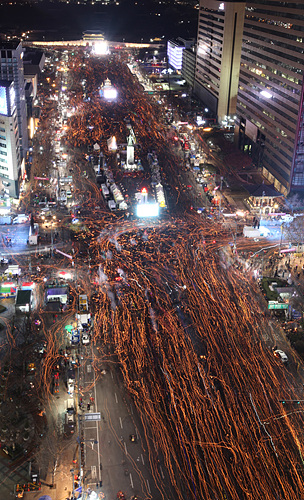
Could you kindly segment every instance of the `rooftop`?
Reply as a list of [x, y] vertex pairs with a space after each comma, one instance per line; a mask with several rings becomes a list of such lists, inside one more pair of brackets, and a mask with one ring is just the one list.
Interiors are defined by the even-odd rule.
[[25, 53], [24, 51], [23, 61], [24, 65], [39, 65], [42, 57], [43, 57], [43, 52], [38, 50], [32, 50], [26, 49]]
[[30, 290], [17, 290], [16, 303], [16, 305], [26, 305], [30, 303], [31, 299], [31, 295], [32, 291]]
[[11, 83], [12, 85], [12, 80], [0, 80], [0, 87], [10, 87]]
[[0, 41], [0, 51], [1, 49], [8, 50], [15, 50], [18, 48], [19, 44], [21, 44], [20, 40], [13, 40], [9, 41]]

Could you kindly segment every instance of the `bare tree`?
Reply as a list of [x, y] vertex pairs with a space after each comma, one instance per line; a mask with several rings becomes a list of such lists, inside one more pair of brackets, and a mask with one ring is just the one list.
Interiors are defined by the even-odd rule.
[[44, 477], [48, 474], [51, 474], [52, 481], [50, 487], [54, 486], [56, 472], [60, 465], [60, 460], [64, 455], [65, 450], [69, 448], [71, 444], [69, 439], [63, 439], [63, 431], [61, 422], [58, 419], [58, 422], [51, 425], [38, 450], [34, 458], [35, 463], [41, 472], [41, 476]]
[[293, 221], [292, 222], [283, 224], [282, 229], [282, 231], [284, 239], [292, 243], [296, 244], [300, 244], [304, 243], [304, 217], [302, 216], [298, 216], [300, 217], [295, 217]]
[[285, 200], [286, 207], [287, 206], [293, 213], [296, 211], [300, 210], [304, 208], [304, 200], [300, 198], [299, 194], [297, 193], [287, 196], [289, 197]]

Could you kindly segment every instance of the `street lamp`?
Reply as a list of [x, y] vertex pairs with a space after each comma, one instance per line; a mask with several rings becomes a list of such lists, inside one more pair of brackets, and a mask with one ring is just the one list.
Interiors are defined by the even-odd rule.
[[219, 204], [219, 208], [218, 217], [220, 218], [221, 213], [221, 209], [222, 195], [223, 178], [223, 176], [221, 176], [220, 185], [220, 189]]
[[51, 254], [53, 257], [53, 225], [55, 221], [56, 223], [56, 216], [54, 215], [51, 222]]
[[74, 469], [72, 469], [74, 468], [70, 469], [70, 471], [72, 475], [72, 493], [74, 499], [75, 496], [75, 491], [74, 476]]
[[265, 194], [265, 191], [263, 191], [262, 194], [262, 198], [260, 206], [260, 214], [259, 218], [261, 222], [262, 216], [262, 211]]

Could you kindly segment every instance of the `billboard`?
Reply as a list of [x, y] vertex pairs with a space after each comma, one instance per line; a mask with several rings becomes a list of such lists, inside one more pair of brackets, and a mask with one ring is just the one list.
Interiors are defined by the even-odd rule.
[[109, 49], [108, 45], [106, 41], [98, 41], [94, 43], [93, 50], [96, 56], [97, 55], [104, 55], [109, 54]]
[[13, 86], [11, 86], [9, 90], [10, 104], [10, 113], [11, 115], [16, 105], [15, 102], [15, 91]]
[[159, 205], [156, 203], [140, 203], [138, 204], [137, 205], [137, 217], [155, 217], [159, 216]]
[[5, 115], [9, 114], [8, 113], [7, 98], [6, 91], [6, 87], [1, 86], [0, 89], [0, 114]]
[[103, 91], [104, 98], [108, 100], [112, 100], [117, 98], [117, 90], [113, 87], [105, 87]]

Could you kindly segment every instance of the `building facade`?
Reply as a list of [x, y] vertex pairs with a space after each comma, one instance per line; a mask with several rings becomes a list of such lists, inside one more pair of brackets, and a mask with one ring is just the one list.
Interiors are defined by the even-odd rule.
[[237, 106], [237, 125], [235, 131], [238, 147], [251, 155], [256, 166], [263, 168], [264, 175], [274, 184], [276, 189], [285, 195], [291, 190], [304, 190], [304, 119], [303, 96], [304, 46], [304, 3], [273, 0], [249, 0], [246, 5]]
[[168, 64], [177, 71], [181, 71], [182, 67], [183, 51], [190, 48], [194, 45], [195, 41], [194, 39], [187, 40], [180, 37], [175, 39], [168, 40], [167, 45], [167, 50]]
[[28, 148], [28, 139], [27, 120], [25, 94], [25, 86], [23, 66], [23, 51], [21, 42], [7, 41], [0, 41], [0, 79], [14, 82], [15, 95], [18, 121], [20, 148], [21, 157], [25, 158]]
[[183, 51], [182, 58], [182, 64], [181, 73], [183, 77], [184, 78], [191, 89], [194, 87], [195, 74], [196, 58], [196, 50], [195, 46], [190, 49], [186, 49]]
[[245, 6], [245, 1], [240, 1], [200, 0], [197, 42], [197, 51], [194, 92], [218, 119], [220, 123], [235, 114], [237, 97], [240, 62]]
[[10, 196], [16, 198], [19, 196], [19, 180], [22, 175], [21, 167], [22, 163], [19, 144], [19, 133], [14, 81], [0, 80], [0, 179], [5, 187]]

